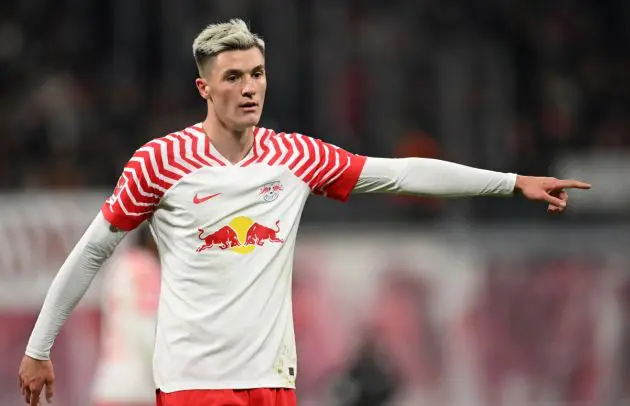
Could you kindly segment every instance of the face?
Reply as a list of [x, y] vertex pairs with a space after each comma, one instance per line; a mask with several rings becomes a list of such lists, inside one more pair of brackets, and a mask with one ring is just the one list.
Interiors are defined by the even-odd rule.
[[256, 47], [246, 50], [240, 50], [228, 51], [221, 53], [203, 67], [202, 77], [196, 80], [196, 85], [201, 96], [209, 101], [209, 105], [220, 122], [231, 130], [242, 131], [257, 124], [261, 118], [267, 84], [264, 63], [264, 57], [261, 51]]

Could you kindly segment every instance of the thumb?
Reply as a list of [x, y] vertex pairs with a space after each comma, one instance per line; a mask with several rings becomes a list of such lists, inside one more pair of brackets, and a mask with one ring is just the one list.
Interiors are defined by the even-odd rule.
[[566, 202], [559, 198], [551, 195], [551, 194], [545, 192], [543, 195], [543, 199], [547, 202], [554, 206], [562, 208], [566, 207]]
[[52, 403], [54, 392], [54, 383], [52, 379], [50, 379], [46, 381], [46, 388], [45, 393], [46, 399], [48, 403]]

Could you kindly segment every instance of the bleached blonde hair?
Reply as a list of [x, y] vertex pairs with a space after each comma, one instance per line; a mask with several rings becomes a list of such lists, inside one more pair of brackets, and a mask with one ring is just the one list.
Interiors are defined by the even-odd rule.
[[256, 47], [264, 54], [265, 48], [265, 44], [262, 38], [258, 35], [250, 31], [246, 23], [241, 19], [232, 19], [227, 22], [214, 24], [208, 26], [198, 34], [193, 43], [193, 55], [198, 69], [201, 73], [203, 67], [206, 62], [221, 53], [226, 51], [237, 50], [247, 50]]

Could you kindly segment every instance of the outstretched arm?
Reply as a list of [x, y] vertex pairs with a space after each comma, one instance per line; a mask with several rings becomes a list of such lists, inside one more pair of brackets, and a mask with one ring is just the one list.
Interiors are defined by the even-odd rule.
[[113, 228], [100, 212], [98, 214], [63, 264], [50, 287], [26, 349], [26, 355], [20, 368], [20, 385], [26, 402], [32, 405], [37, 405], [42, 387], [46, 384], [46, 397], [50, 398], [52, 394], [52, 384], [53, 380], [52, 365], [49, 361], [50, 350], [58, 333], [71, 312], [86, 292], [98, 271], [120, 242], [127, 232]]
[[483, 170], [441, 160], [422, 158], [376, 158], [368, 157], [353, 192], [358, 193], [384, 193], [407, 194], [422, 196], [430, 196], [449, 197], [483, 195], [511, 195], [514, 191], [517, 175]]
[[571, 180], [559, 180], [554, 178], [522, 176], [511, 173], [505, 173], [479, 169], [441, 160], [424, 158], [378, 158], [368, 157], [353, 191], [353, 193], [386, 193], [407, 194], [423, 196], [449, 197], [491, 195], [501, 195], [508, 196], [518, 191], [531, 200], [543, 200], [550, 204], [549, 211], [561, 211], [566, 205], [567, 195], [564, 189], [571, 188], [587, 189], [591, 186], [585, 183]]

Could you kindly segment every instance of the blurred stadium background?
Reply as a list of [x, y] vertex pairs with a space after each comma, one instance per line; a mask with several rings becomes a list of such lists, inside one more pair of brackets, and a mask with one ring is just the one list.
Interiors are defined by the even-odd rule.
[[[115, 184], [121, 167], [140, 144], [204, 118], [204, 105], [194, 90], [195, 69], [191, 54], [191, 40], [204, 25], [239, 15], [266, 39], [269, 88], [262, 125], [280, 130], [300, 131], [364, 155], [433, 157], [491, 169], [538, 175], [577, 177], [595, 184], [592, 192], [571, 194], [571, 210], [561, 217], [548, 217], [543, 206], [517, 200], [482, 198], [451, 201], [383, 196], [356, 196], [345, 205], [314, 197], [306, 207], [296, 260], [294, 309], [300, 358], [299, 395], [302, 405], [325, 406], [445, 405], [486, 406], [630, 404], [630, 236], [628, 225], [630, 210], [630, 1], [518, 0], [269, 0], [139, 1], [20, 0], [0, 3], [0, 406], [19, 405], [16, 370], [50, 280]], [[58, 381], [56, 403], [65, 406], [88, 406], [90, 386], [99, 349], [99, 279], [60, 335], [53, 353]]]

